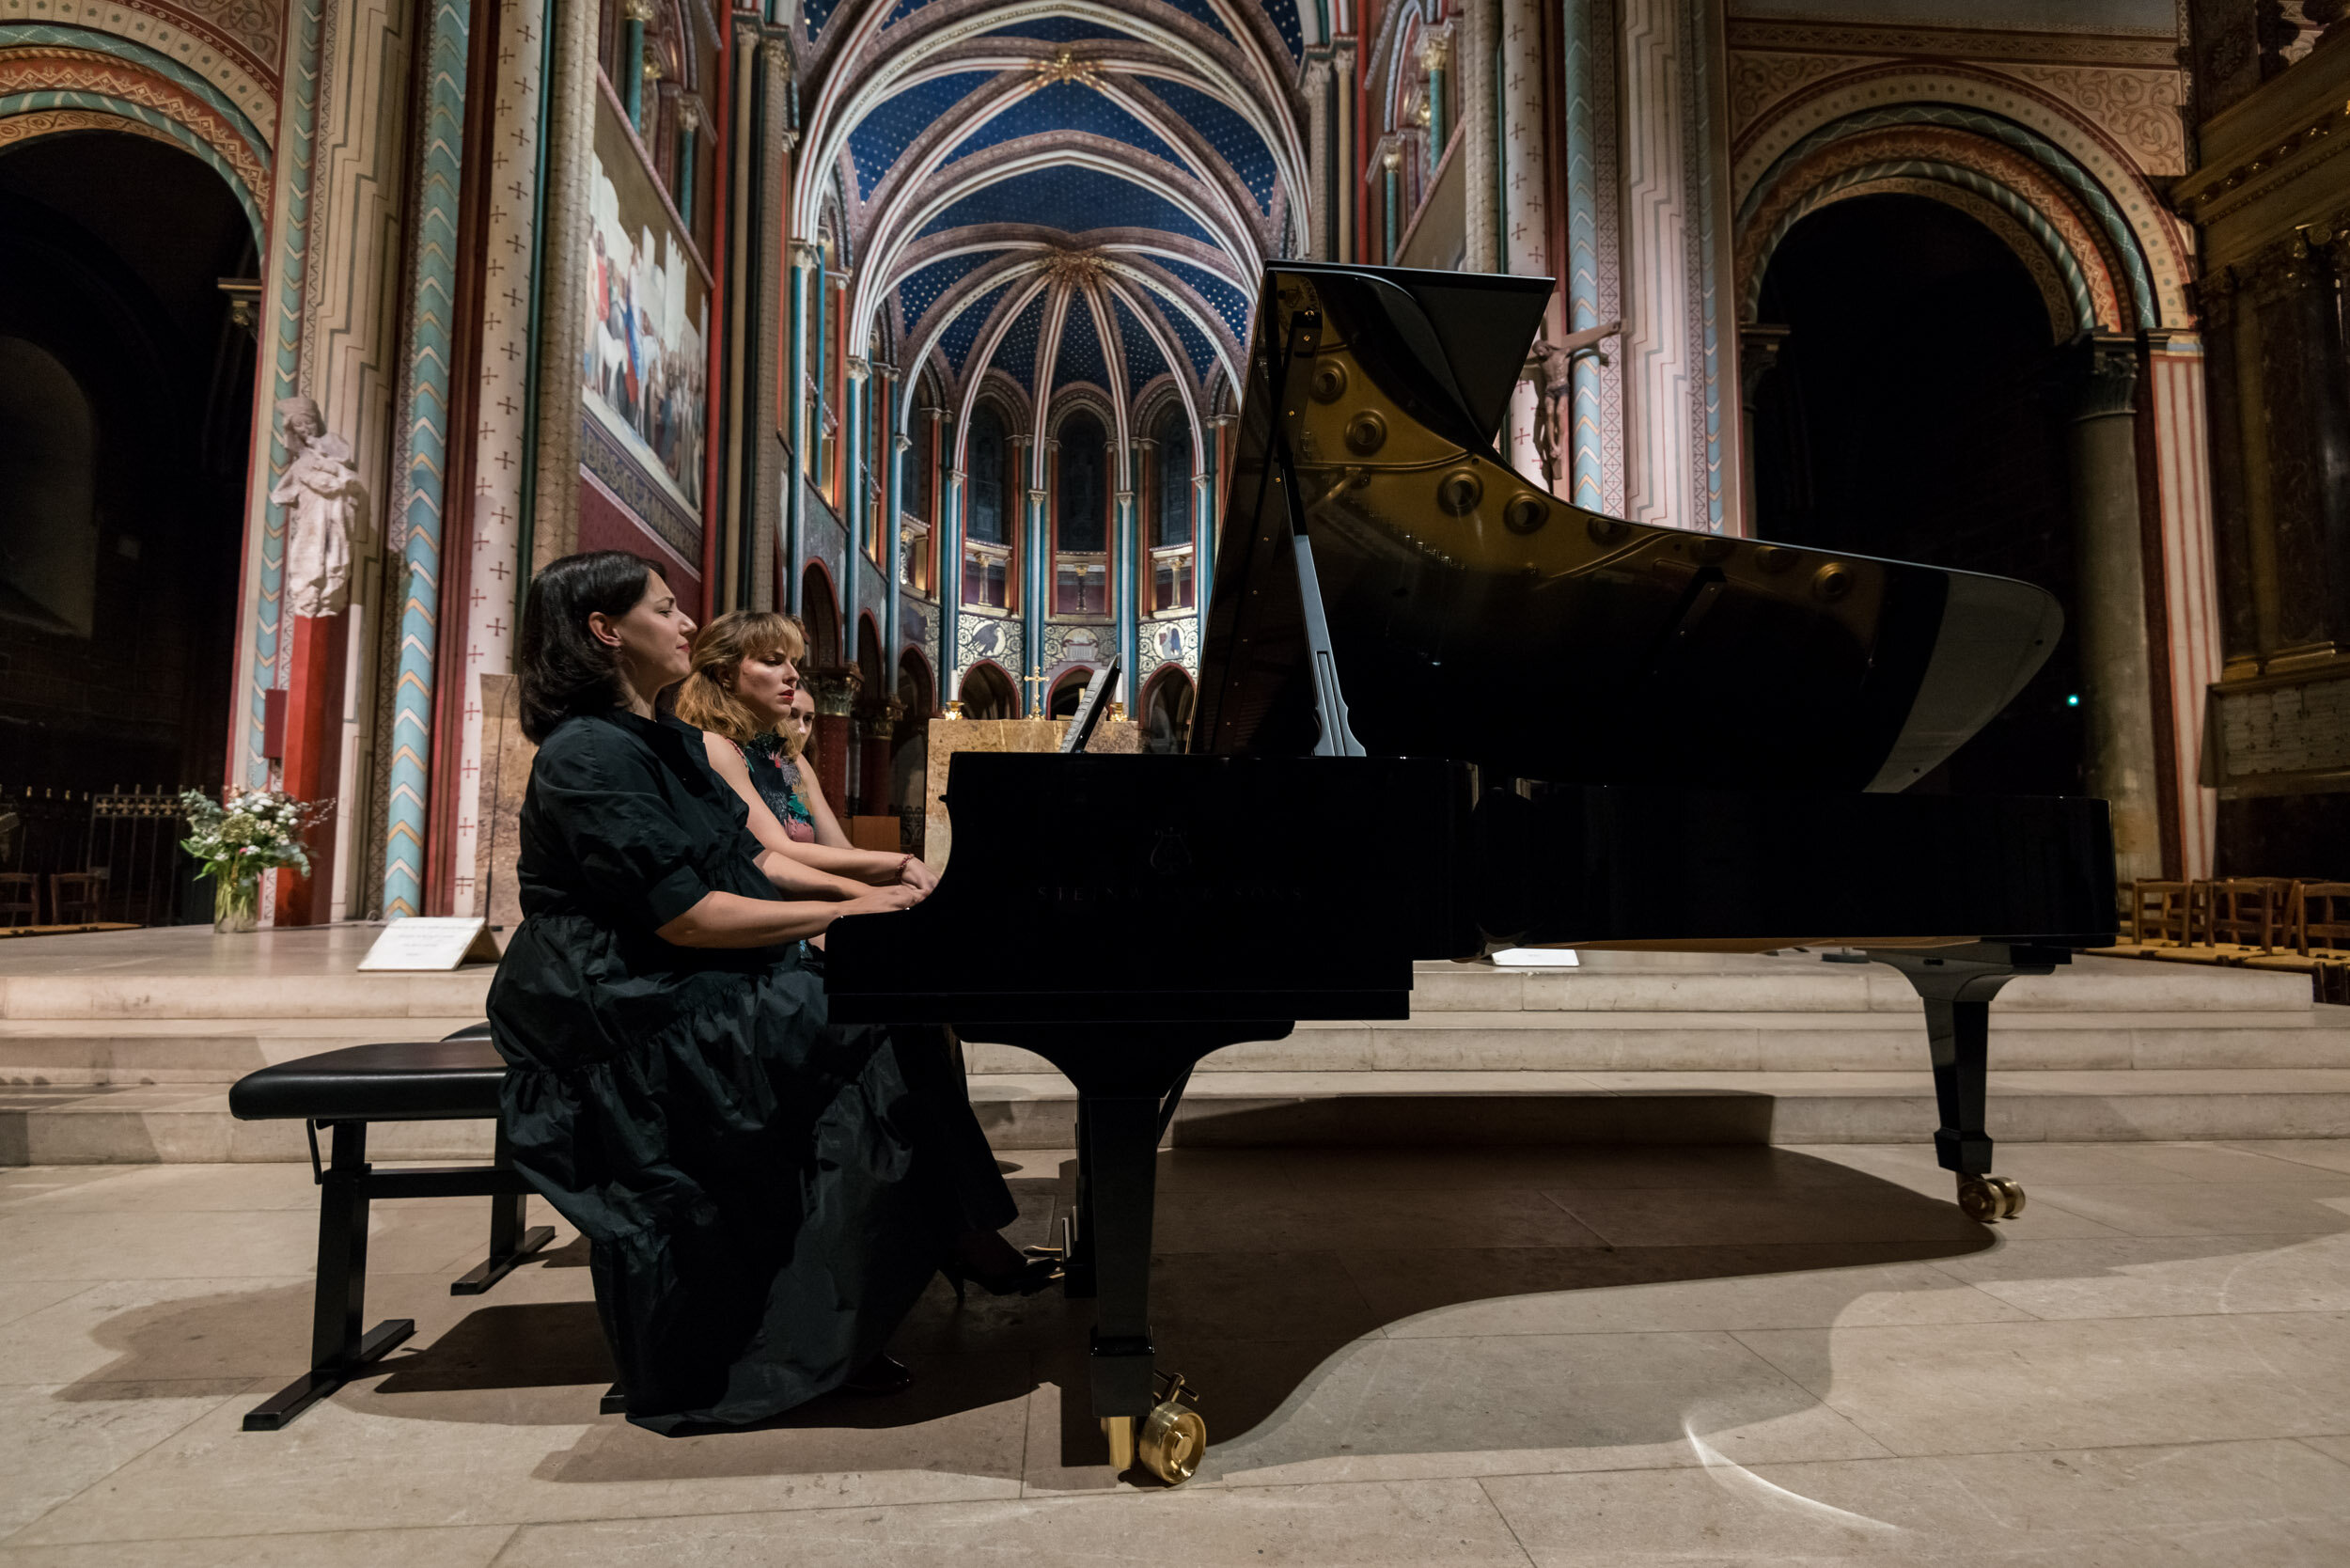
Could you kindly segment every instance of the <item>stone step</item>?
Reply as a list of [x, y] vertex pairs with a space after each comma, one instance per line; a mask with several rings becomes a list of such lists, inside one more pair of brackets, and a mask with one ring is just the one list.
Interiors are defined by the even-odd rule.
[[[1176, 1145], [1668, 1143], [1926, 1142], [1938, 1120], [1929, 1073], [1592, 1073], [1214, 1072], [1196, 1074], [1169, 1135]], [[1989, 1131], [2006, 1141], [2161, 1141], [2350, 1137], [2350, 1069], [1994, 1072], [1990, 1076]], [[299, 1123], [235, 1121], [218, 1088], [161, 1087], [0, 1090], [0, 1164], [290, 1162], [308, 1157]], [[1058, 1074], [981, 1075], [971, 1079], [972, 1098], [993, 1144], [1003, 1149], [1069, 1148], [1074, 1141], [1075, 1091]], [[486, 1159], [492, 1148], [489, 1122], [380, 1123], [371, 1136], [371, 1155], [384, 1159]]]
[[[1925, 1061], [1924, 1017], [1868, 1012], [1654, 1012], [1641, 1013], [1476, 1012], [1456, 1010], [1377, 1023], [1301, 1022], [1284, 1040], [1226, 1047], [1211, 1058], [1216, 1072], [1614, 1071], [1797, 1072], [1909, 1071]], [[2350, 1009], [2229, 1012], [2010, 1013], [1995, 1006], [1992, 1014], [1993, 1061], [2009, 1070], [2350, 1068]], [[966, 1065], [979, 1074], [1051, 1072], [1049, 1062], [1015, 1046], [967, 1042]]]
[[[1573, 970], [1521, 971], [1481, 964], [1420, 963], [1415, 965], [1412, 1011], [1672, 1011], [1919, 1012], [1920, 1004], [1905, 979], [1884, 964], [1826, 963], [1816, 954], [1790, 952], [1776, 956], [1591, 952]], [[1994, 1010], [2013, 1012], [2186, 1011], [2307, 1011], [2313, 1004], [2307, 977], [2292, 974], [2080, 957], [2047, 977], [2019, 977], [2001, 989]]]
[[221, 1020], [257, 1017], [323, 1019], [481, 1018], [494, 966], [485, 964], [448, 973], [300, 972], [272, 975], [81, 972], [0, 975], [0, 1020], [190, 1019]]
[[478, 1012], [390, 1018], [55, 1019], [0, 1019], [0, 1085], [14, 1087], [227, 1084], [257, 1068], [324, 1051], [391, 1039], [434, 1040], [479, 1020]]

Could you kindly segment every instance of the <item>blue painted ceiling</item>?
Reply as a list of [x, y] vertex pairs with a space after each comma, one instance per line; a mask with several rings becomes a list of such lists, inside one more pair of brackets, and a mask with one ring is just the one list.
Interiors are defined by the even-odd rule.
[[[1108, 305], [1128, 396], [1170, 372], [1202, 386], [1223, 359], [1237, 358], [1247, 338], [1255, 288], [1233, 258], [1276, 253], [1294, 225], [1281, 215], [1277, 145], [1241, 109], [1167, 72], [1196, 75], [1200, 68], [1174, 52], [1148, 60], [1145, 36], [1089, 18], [1048, 13], [965, 34], [934, 56], [949, 72], [897, 92], [865, 114], [846, 137], [847, 223], [857, 252], [903, 255], [903, 219], [1006, 160], [1050, 161], [957, 196], [910, 237], [926, 252], [979, 225], [1020, 225], [1023, 240], [905, 268], [891, 290], [891, 323], [906, 354], [936, 335], [937, 368], [955, 384], [979, 373], [970, 357], [1031, 276], [991, 284], [994, 270], [1036, 256], [1036, 242], [1076, 252], [1100, 247], [1123, 269], [1155, 279], [1141, 308], [1176, 354], [1171, 364], [1133, 306], [1112, 301], [1097, 276], [1076, 292], [1055, 286], [1025, 306], [995, 349], [992, 364], [1031, 388], [1048, 368], [1055, 383], [1109, 384], [1111, 357], [1099, 338], [1088, 293]], [[1106, 0], [1115, 10], [1188, 35], [1237, 80], [1253, 79], [1245, 56], [1257, 54], [1285, 82], [1303, 58], [1298, 0], [1258, 0], [1280, 46], [1253, 27], [1228, 27], [1210, 0]], [[898, 50], [929, 49], [938, 36], [930, 0], [878, 0], [888, 7], [881, 32], [849, 70], [881, 70]], [[867, 12], [836, 0], [803, 0], [802, 18], [811, 45]], [[883, 183], [916, 149], [951, 149], [916, 190], [901, 180], [878, 202]], [[1036, 364], [1049, 302], [1064, 310], [1058, 356], [1050, 368]], [[1158, 132], [1101, 89], [1104, 80], [1182, 131]], [[1051, 157], [1080, 140], [1119, 165], [1115, 172]], [[1010, 68], [951, 69], [974, 50], [1023, 57]], [[1294, 115], [1291, 102], [1267, 98], [1253, 109], [1257, 117]], [[948, 301], [975, 278], [981, 290], [960, 307]], [[957, 7], [958, 27], [974, 20], [970, 7]]]

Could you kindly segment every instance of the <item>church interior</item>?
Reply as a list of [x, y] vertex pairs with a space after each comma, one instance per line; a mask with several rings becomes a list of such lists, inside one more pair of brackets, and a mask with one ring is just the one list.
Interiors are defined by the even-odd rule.
[[[2350, 4], [2311, 0], [0, 0], [0, 1565], [921, 1560], [1512, 1563], [2350, 1561]], [[1708, 876], [1758, 840], [1748, 886], [1898, 887], [1945, 874], [1869, 862], [1868, 813], [1788, 814], [1576, 904], [1583, 927], [1408, 954], [1408, 1002], [1239, 1031], [1164, 1090], [1140, 1200], [1158, 1374], [1141, 1458], [1103, 1405], [1108, 1297], [981, 1298], [934, 1279], [890, 1343], [916, 1382], [886, 1400], [831, 1393], [754, 1430], [663, 1437], [628, 1421], [585, 1231], [515, 1175], [494, 1077], [476, 1108], [254, 1111], [252, 1076], [360, 1046], [471, 1039], [530, 891], [525, 611], [534, 576], [582, 551], [642, 557], [694, 621], [768, 611], [794, 619], [809, 780], [844, 847], [927, 863], [1004, 984], [1187, 995], [1222, 918], [1171, 894], [1059, 944], [1023, 937], [1023, 912], [1120, 853], [1039, 811], [1027, 843], [988, 840], [977, 784], [1007, 753], [1233, 760], [1272, 628], [1329, 664], [1374, 620], [1409, 642], [1418, 604], [1342, 552], [1430, 431], [1428, 519], [1494, 517], [1493, 548], [1675, 551], [1673, 623], [1488, 680], [1479, 722], [1562, 737], [1639, 703], [1715, 607], [1797, 560], [1813, 617], [1876, 615], [1909, 562], [1969, 604], [2011, 578], [2053, 612], [2013, 681], [1904, 774], [1851, 783], [2018, 840], [2094, 801], [2086, 922], [1935, 932], [1979, 985], [1939, 993], [1910, 934], [1820, 926], [1603, 932], [1589, 909], [1733, 904]], [[1030, 1247], [1090, 1273], [1104, 1111], [1051, 1045], [969, 1027], [954, 1050]], [[1394, 896], [1470, 839], [1397, 793], [1383, 825], [1305, 792], [1232, 816]], [[1449, 733], [1436, 685], [1297, 676], [1322, 758]], [[230, 889], [195, 845], [186, 800], [246, 790], [301, 802], [301, 847]], [[1772, 666], [1701, 667], [1709, 704], [1644, 715], [1642, 737], [1778, 712]], [[1348, 287], [1460, 301], [1489, 274], [1530, 278], [1525, 353], [1504, 309], [1366, 320]], [[1785, 789], [1655, 759], [1590, 786]], [[369, 956], [408, 922], [460, 933], [437, 972]], [[1104, 1054], [1189, 1021], [1174, 1010], [1102, 1031]], [[1329, 943], [1290, 929], [1247, 973]], [[1511, 811], [1561, 798], [1500, 778]], [[1957, 663], [2018, 632], [1991, 617]]]

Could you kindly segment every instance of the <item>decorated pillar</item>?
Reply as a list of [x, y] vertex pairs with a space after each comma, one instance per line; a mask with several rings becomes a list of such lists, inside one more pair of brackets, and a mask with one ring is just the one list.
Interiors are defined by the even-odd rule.
[[1622, 118], [1623, 189], [1623, 340], [1626, 443], [1625, 509], [1631, 520], [1653, 525], [1696, 527], [1699, 513], [1689, 458], [1697, 440], [1689, 391], [1695, 370], [1689, 342], [1690, 206], [1684, 98], [1689, 86], [1684, 0], [1621, 0], [1622, 29]]
[[2088, 790], [2110, 804], [2118, 876], [2123, 884], [2164, 874], [2147, 631], [2134, 400], [2138, 367], [2136, 343], [2130, 338], [2100, 336], [2093, 338], [2068, 439], [2078, 576], [2079, 635], [2088, 737]]
[[807, 561], [806, 500], [814, 472], [811, 443], [815, 437], [808, 389], [812, 296], [820, 292], [813, 274], [819, 271], [821, 258], [815, 246], [803, 240], [791, 242], [789, 273], [789, 326], [785, 381], [787, 400], [786, 420], [791, 457], [784, 486], [782, 572], [779, 599], [790, 614], [802, 612], [802, 588]]
[[1111, 579], [1116, 593], [1112, 605], [1120, 668], [1120, 686], [1109, 694], [1111, 698], [1126, 702], [1130, 711], [1138, 689], [1134, 673], [1138, 666], [1138, 620], [1136, 604], [1138, 574], [1143, 569], [1136, 492], [1131, 486], [1134, 459], [1128, 458], [1129, 487], [1114, 493], [1114, 536]]
[[[895, 431], [889, 438], [889, 459], [885, 497], [885, 523], [882, 537], [885, 555], [884, 637], [885, 659], [893, 674], [901, 654], [901, 599], [904, 588], [905, 547], [903, 538], [904, 469], [913, 442], [902, 431]], [[897, 407], [894, 388], [886, 404], [893, 409]]]
[[943, 477], [935, 587], [938, 616], [937, 670], [941, 688], [937, 698], [942, 706], [959, 697], [960, 663], [959, 618], [963, 594], [962, 576], [964, 518], [966, 477], [961, 469], [948, 468]]
[[[1566, 256], [1560, 269], [1565, 323], [1570, 336], [1600, 325], [1599, 189], [1595, 89], [1601, 53], [1592, 32], [1591, 0], [1563, 0], [1563, 102], [1559, 119], [1564, 175]], [[1600, 365], [1595, 354], [1583, 354], [1572, 363], [1567, 403], [1554, 416], [1564, 420], [1566, 497], [1586, 510], [1606, 510], [1601, 446]]]
[[700, 111], [694, 100], [688, 98], [678, 101], [677, 168], [674, 181], [675, 200], [679, 214], [689, 233], [693, 230], [696, 220], [697, 134], [700, 123]]
[[1461, 11], [1458, 93], [1465, 145], [1466, 271], [1485, 274], [1501, 270], [1499, 203], [1501, 185], [1499, 0], [1465, 0]]
[[619, 88], [626, 116], [633, 127], [642, 133], [645, 121], [643, 85], [653, 62], [645, 50], [647, 26], [654, 16], [654, 0], [622, 0], [623, 34], [619, 61]]
[[845, 534], [839, 586], [844, 627], [844, 654], [854, 657], [858, 611], [861, 604], [868, 522], [868, 493], [864, 478], [869, 405], [872, 378], [870, 365], [862, 356], [852, 356], [845, 363], [845, 392], [840, 418], [839, 456], [841, 464], [840, 515]]
[[1382, 261], [1387, 265], [1395, 265], [1402, 228], [1402, 187], [1401, 171], [1402, 153], [1402, 147], [1391, 138], [1382, 144], [1379, 159], [1382, 174], [1383, 247]]
[[2218, 796], [2201, 778], [2207, 690], [2221, 677], [2222, 661], [2209, 472], [2203, 353], [2192, 333], [2159, 334], [2150, 355], [2151, 400], [2161, 533], [2170, 704], [2176, 741], [2173, 752], [2182, 859], [2179, 874], [2194, 880], [2213, 876]]
[[[1026, 493], [1026, 510], [1023, 535], [1023, 684], [1021, 712], [1024, 716], [1042, 716], [1043, 649], [1049, 579], [1050, 534], [1048, 510], [1049, 492], [1034, 481]], [[1038, 463], [1044, 460], [1040, 443]]]
[[1755, 446], [1756, 403], [1762, 380], [1776, 366], [1791, 328], [1778, 324], [1747, 324], [1741, 332], [1740, 381], [1742, 453], [1741, 475], [1743, 515], [1750, 521], [1757, 517]]

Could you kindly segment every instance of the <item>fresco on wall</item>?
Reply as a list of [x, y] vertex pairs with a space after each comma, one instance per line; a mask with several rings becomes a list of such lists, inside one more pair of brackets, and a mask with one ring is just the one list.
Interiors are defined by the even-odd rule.
[[670, 214], [616, 110], [607, 102], [599, 103], [589, 196], [590, 229], [583, 381], [585, 404], [628, 452], [693, 512], [701, 512], [706, 422], [710, 292], [697, 262], [680, 239]]

